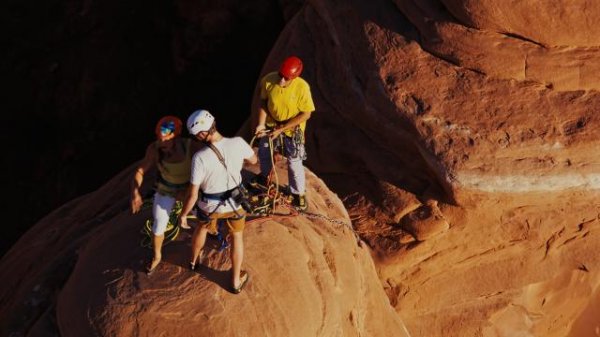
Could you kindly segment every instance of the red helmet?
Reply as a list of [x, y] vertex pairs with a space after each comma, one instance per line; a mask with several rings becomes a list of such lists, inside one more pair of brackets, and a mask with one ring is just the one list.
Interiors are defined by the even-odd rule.
[[182, 121], [178, 117], [172, 116], [165, 116], [160, 119], [156, 126], [155, 131], [157, 139], [165, 141], [174, 138], [178, 136], [182, 133]]
[[290, 56], [284, 60], [280, 67], [279, 74], [283, 77], [288, 80], [293, 79], [299, 76], [303, 69], [303, 63], [298, 57], [294, 56]]

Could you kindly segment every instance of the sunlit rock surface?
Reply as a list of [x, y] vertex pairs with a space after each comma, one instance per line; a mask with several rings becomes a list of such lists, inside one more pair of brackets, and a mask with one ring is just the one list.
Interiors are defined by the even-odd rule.
[[[367, 2], [355, 1], [311, 1], [287, 27], [273, 49], [263, 71], [273, 69], [287, 54], [294, 53], [306, 60], [304, 76], [311, 85], [318, 106], [308, 126], [309, 166], [341, 195], [356, 229], [372, 248], [380, 278], [393, 305], [404, 320], [412, 336], [598, 336], [598, 293], [600, 278], [600, 124], [597, 70], [600, 66], [594, 5], [588, 2], [518, 3], [455, 1], [380, 1]], [[561, 22], [546, 30], [550, 21]]]
[[[0, 295], [1, 334], [44, 336], [116, 335], [182, 335], [365, 336], [504, 336], [583, 337], [600, 335], [600, 169], [599, 62], [595, 5], [587, 2], [513, 3], [460, 1], [310, 0], [292, 17], [267, 59], [262, 73], [274, 70], [285, 56], [295, 53], [305, 61], [304, 76], [311, 85], [317, 109], [307, 126], [308, 165], [320, 178], [309, 174], [309, 210], [352, 224], [368, 247], [360, 247], [349, 227], [315, 217], [266, 219], [248, 225], [245, 264], [252, 279], [242, 294], [235, 296], [227, 291], [228, 258], [213, 251], [200, 273], [187, 272], [188, 239], [185, 234], [165, 249], [165, 262], [150, 279], [142, 271], [149, 252], [137, 247], [140, 227], [150, 212], [131, 217], [127, 212], [127, 185], [131, 170], [124, 171], [98, 191], [63, 206], [38, 224], [1, 261], [0, 276], [6, 283]], [[281, 6], [290, 9], [298, 3], [282, 1]], [[329, 188], [341, 197], [345, 208]]]
[[[229, 250], [219, 252], [217, 242], [209, 238], [206, 251], [207, 257], [198, 272], [188, 271], [190, 233], [184, 232], [164, 249], [162, 263], [150, 277], [143, 271], [150, 257], [150, 250], [140, 246], [140, 230], [151, 213], [150, 207], [137, 215], [130, 215], [128, 208], [128, 192], [132, 171], [130, 167], [97, 191], [76, 200], [55, 211], [39, 223], [2, 259], [0, 275], [6, 282], [0, 294], [3, 304], [0, 312], [2, 335], [13, 336], [57, 334], [61, 336], [263, 336], [385, 336], [408, 336], [403, 323], [391, 306], [379, 281], [368, 249], [360, 247], [342, 203], [316, 176], [308, 171], [309, 211], [317, 216], [274, 216], [250, 221], [245, 231], [245, 256], [243, 268], [248, 271], [251, 280], [240, 295], [230, 293]], [[31, 329], [38, 332], [26, 334]]]

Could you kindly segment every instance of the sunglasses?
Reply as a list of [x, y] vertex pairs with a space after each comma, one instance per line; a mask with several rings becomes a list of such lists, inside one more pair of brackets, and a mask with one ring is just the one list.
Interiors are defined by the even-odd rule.
[[171, 134], [175, 132], [175, 124], [173, 121], [170, 121], [163, 123], [160, 128], [160, 131], [162, 136], [166, 136]]
[[279, 76], [283, 78], [286, 82], [290, 80], [291, 79], [287, 77], [280, 73], [279, 72]]

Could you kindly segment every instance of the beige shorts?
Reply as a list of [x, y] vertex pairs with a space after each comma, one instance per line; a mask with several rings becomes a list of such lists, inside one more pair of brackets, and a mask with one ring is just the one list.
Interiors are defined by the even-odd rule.
[[199, 216], [199, 226], [207, 228], [210, 233], [217, 233], [217, 223], [219, 219], [226, 219], [227, 224], [228, 226], [229, 232], [240, 232], [244, 230], [245, 225], [245, 221], [246, 215], [244, 210], [241, 209], [236, 212], [216, 213], [210, 214], [210, 221], [201, 220]]

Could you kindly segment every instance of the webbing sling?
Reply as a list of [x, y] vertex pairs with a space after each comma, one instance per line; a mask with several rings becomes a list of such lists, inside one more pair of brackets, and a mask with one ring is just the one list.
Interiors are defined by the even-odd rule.
[[[218, 159], [224, 167], [226, 171], [233, 181], [237, 187], [235, 188], [237, 188], [241, 185], [241, 181], [240, 183], [236, 182], [236, 181], [231, 172], [229, 172], [229, 171], [224, 158], [218, 149], [210, 142], [205, 142], [206, 145], [214, 152]], [[231, 200], [232, 199], [228, 198], [226, 200], [228, 201], [233, 210], [236, 215], [240, 218], [242, 217], [235, 208], [233, 204], [232, 205]], [[228, 193], [226, 192], [228, 191], [224, 192], [222, 193]]]

